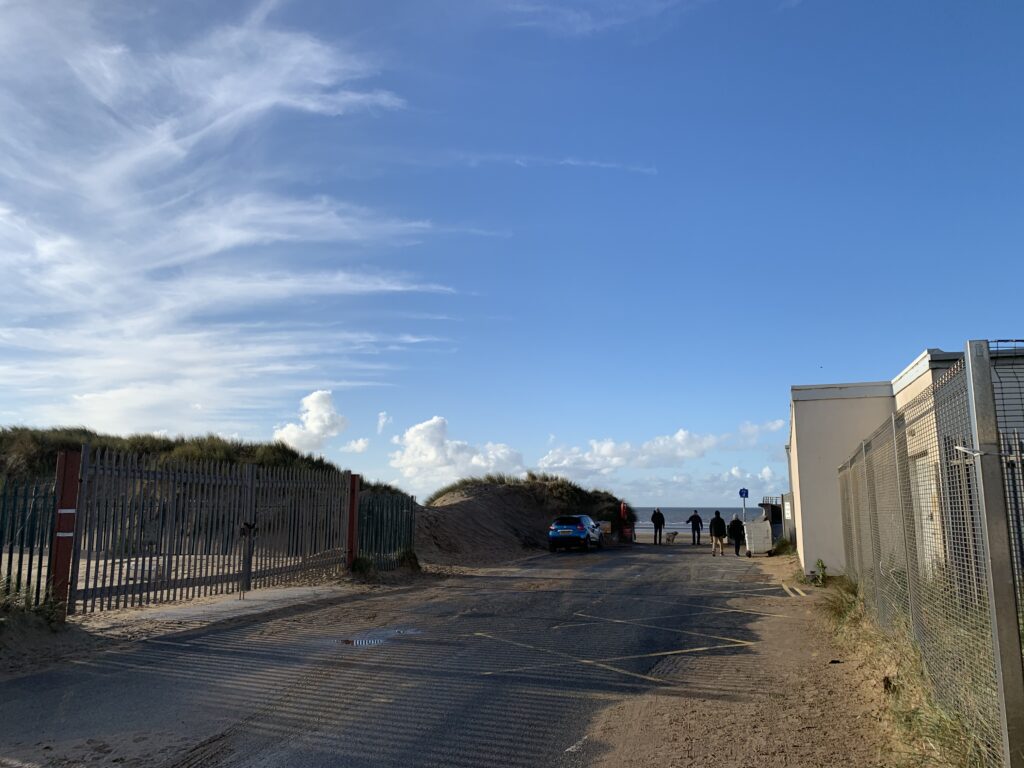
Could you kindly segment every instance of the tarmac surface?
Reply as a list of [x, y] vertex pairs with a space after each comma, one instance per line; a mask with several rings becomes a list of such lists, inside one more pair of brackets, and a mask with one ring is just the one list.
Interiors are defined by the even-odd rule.
[[759, 613], [727, 606], [732, 597], [800, 597], [763, 572], [754, 559], [710, 556], [710, 547], [670, 546], [637, 545], [588, 553], [545, 554], [507, 566], [474, 569], [462, 575], [427, 580], [382, 594], [339, 595], [289, 612], [222, 623], [139, 642], [0, 683], [0, 766], [116, 765], [123, 766], [374, 766], [380, 768], [416, 766], [585, 766], [597, 760], [606, 748], [587, 728], [607, 705], [656, 689], [686, 688], [688, 681], [651, 673], [658, 661], [683, 654], [742, 655], [759, 639], [749, 626]]

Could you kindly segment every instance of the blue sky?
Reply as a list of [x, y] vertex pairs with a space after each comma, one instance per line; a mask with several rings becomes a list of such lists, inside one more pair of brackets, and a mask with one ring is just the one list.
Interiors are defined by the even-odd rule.
[[1024, 11], [1009, 3], [611, 0], [421, 0], [406, 2], [8, 2], [0, 2], [0, 422], [15, 424], [81, 424], [111, 432], [216, 433], [254, 439], [277, 438], [420, 494], [462, 474], [542, 468], [615, 490], [638, 504], [724, 504], [745, 484], [755, 496], [784, 489], [789, 385], [890, 378], [925, 347], [960, 349], [966, 339], [1019, 335], [1012, 295], [994, 288], [1019, 282], [1024, 118]]

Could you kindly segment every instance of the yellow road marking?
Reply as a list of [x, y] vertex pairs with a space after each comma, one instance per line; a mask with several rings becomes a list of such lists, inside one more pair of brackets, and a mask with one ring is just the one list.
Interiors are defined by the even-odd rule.
[[[746, 643], [728, 643], [719, 645], [711, 645], [699, 647], [641, 654], [611, 657], [589, 660], [590, 662], [601, 663], [649, 658], [657, 658], [739, 647], [745, 647]], [[498, 670], [479, 673], [483, 676], [501, 675], [554, 667], [562, 666], [563, 662], [551, 662], [540, 664], [526, 665]]]
[[785, 582], [781, 582], [781, 584], [782, 588], [786, 591], [787, 595], [791, 597], [795, 597], [796, 596], [790, 588]]
[[755, 643], [748, 641], [706, 633], [686, 630], [669, 628], [633, 621], [608, 618], [590, 615], [581, 612], [577, 612], [573, 615], [594, 619], [611, 623], [624, 624], [647, 628], [700, 637], [721, 640], [728, 643], [740, 645], [751, 645]]
[[661, 679], [646, 675], [630, 672], [598, 661], [578, 658], [568, 654], [520, 642], [497, 637], [486, 633], [477, 632], [476, 635], [485, 638], [519, 647], [521, 647], [566, 659], [583, 665], [592, 666], [626, 676], [643, 680], [665, 686], [667, 682]]
[[727, 608], [716, 606], [703, 605], [658, 598], [649, 598], [640, 596], [637, 598], [669, 605], [676, 605], [686, 607], [691, 607], [703, 610], [722, 612], [735, 612], [767, 617], [788, 618], [786, 614], [781, 614], [743, 609]]
[[807, 593], [802, 590], [799, 586], [793, 585], [793, 589], [802, 596], [805, 597], [807, 596]]

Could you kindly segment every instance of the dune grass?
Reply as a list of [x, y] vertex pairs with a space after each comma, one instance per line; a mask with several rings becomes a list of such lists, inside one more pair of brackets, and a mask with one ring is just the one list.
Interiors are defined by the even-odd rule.
[[161, 456], [171, 460], [208, 460], [254, 464], [271, 467], [295, 467], [338, 470], [337, 466], [323, 458], [303, 454], [279, 442], [260, 443], [226, 439], [215, 435], [170, 438], [149, 434], [122, 436], [105, 435], [80, 427], [64, 427], [45, 429], [22, 427], [0, 428], [0, 474], [17, 479], [53, 476], [57, 453], [61, 450], [74, 450], [87, 443], [94, 447]]
[[842, 576], [829, 578], [823, 607], [841, 644], [864, 659], [874, 674], [880, 676], [887, 699], [889, 717], [900, 735], [900, 754], [894, 764], [908, 767], [929, 766], [935, 768], [985, 768], [990, 764], [984, 744], [968, 722], [943, 708], [936, 702], [918, 649], [911, 639], [909, 628], [903, 627], [884, 634], [868, 616], [857, 584]]
[[[599, 489], [588, 489], [562, 476], [545, 473], [527, 472], [524, 476], [496, 473], [480, 476], [463, 478], [437, 490], [424, 502], [426, 506], [433, 506], [446, 495], [458, 491], [469, 493], [485, 488], [498, 486], [518, 488], [533, 494], [538, 501], [549, 503], [589, 515], [596, 520], [619, 521], [620, 498], [607, 491]], [[627, 513], [630, 521], [635, 522], [637, 518], [632, 506], [627, 503]]]

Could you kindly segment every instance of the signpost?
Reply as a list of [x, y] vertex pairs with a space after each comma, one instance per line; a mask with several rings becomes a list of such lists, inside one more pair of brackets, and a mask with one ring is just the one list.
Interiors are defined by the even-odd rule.
[[739, 491], [739, 495], [742, 500], [743, 504], [743, 521], [746, 522], [746, 501], [749, 495], [749, 492], [747, 488], [741, 488]]

